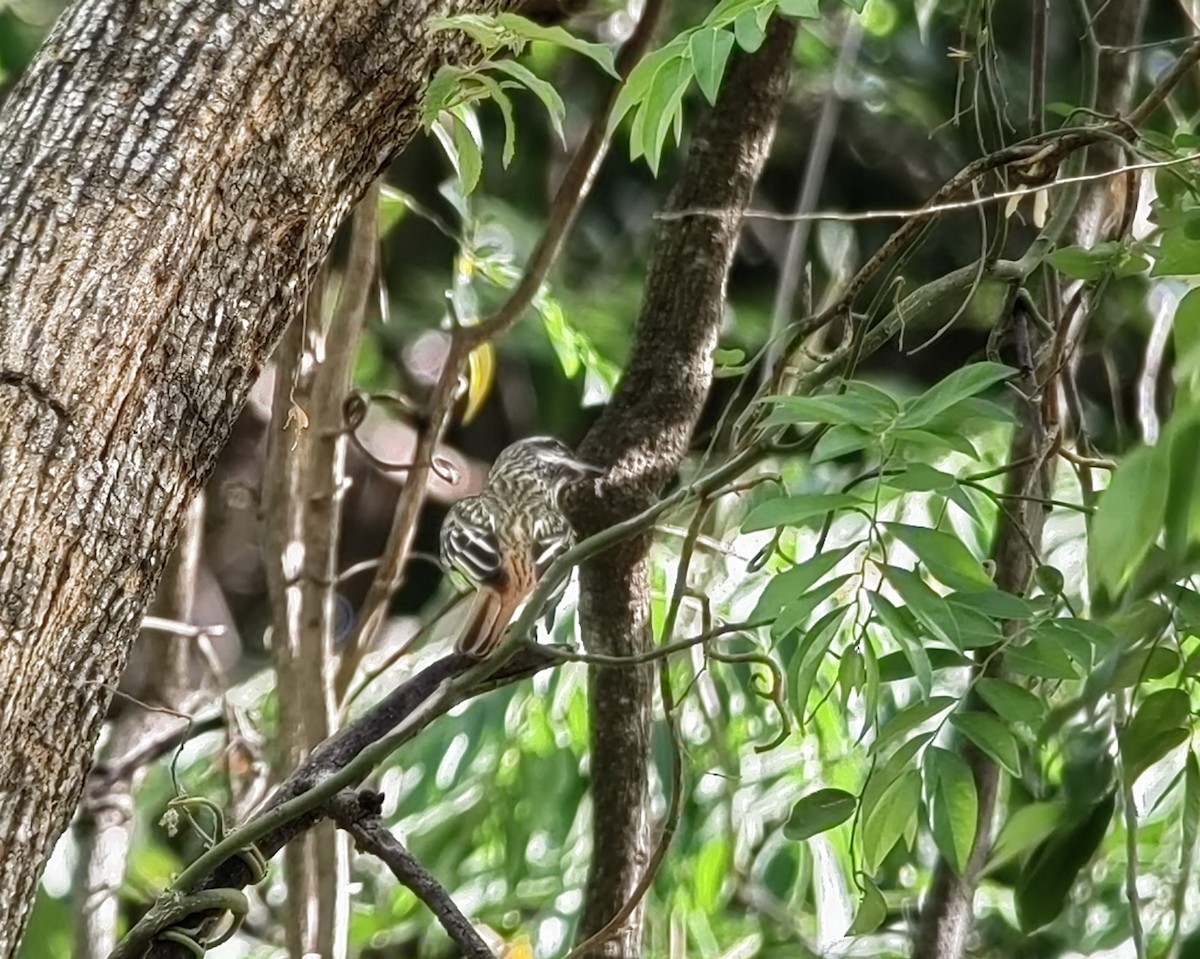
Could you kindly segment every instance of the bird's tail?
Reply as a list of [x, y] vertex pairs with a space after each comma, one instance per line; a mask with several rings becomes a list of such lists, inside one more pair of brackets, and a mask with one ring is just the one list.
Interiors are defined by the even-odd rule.
[[500, 643], [514, 608], [504, 603], [502, 595], [487, 589], [478, 589], [463, 627], [455, 646], [456, 652], [477, 659], [483, 659], [490, 655]]

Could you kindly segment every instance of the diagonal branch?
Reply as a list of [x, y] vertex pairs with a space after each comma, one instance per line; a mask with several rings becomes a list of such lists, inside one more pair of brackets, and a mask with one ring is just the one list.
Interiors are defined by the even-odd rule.
[[495, 959], [494, 954], [436, 879], [379, 820], [383, 795], [363, 790], [356, 793], [349, 791], [340, 794], [331, 802], [331, 814], [338, 825], [352, 836], [361, 851], [374, 855], [387, 865], [399, 882], [411, 891], [427, 906], [466, 959]]

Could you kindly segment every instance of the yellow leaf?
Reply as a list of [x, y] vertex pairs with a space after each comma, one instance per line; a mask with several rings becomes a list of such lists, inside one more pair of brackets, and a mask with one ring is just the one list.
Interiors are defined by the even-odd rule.
[[475, 261], [470, 255], [463, 253], [457, 257], [456, 267], [458, 274], [462, 277], [468, 279], [474, 275], [475, 271]]
[[1009, 197], [1006, 204], [1004, 213], [1005, 219], [1011, 218], [1016, 211], [1024, 194], [1019, 193]]
[[495, 373], [495, 352], [490, 342], [486, 342], [471, 352], [468, 362], [468, 373], [467, 404], [463, 419], [463, 423], [469, 423], [478, 413], [491, 390]]
[[509, 943], [503, 955], [503, 959], [534, 959], [535, 955], [531, 942], [528, 936], [522, 933], [517, 935], [511, 943]]
[[1049, 190], [1041, 189], [1035, 195], [1034, 202], [1033, 223], [1038, 229], [1042, 229], [1045, 225], [1049, 204]]

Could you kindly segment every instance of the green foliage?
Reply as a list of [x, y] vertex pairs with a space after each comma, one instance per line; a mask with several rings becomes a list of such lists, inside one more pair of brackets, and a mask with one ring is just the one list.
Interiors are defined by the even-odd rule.
[[[657, 176], [668, 134], [673, 130], [678, 144], [682, 128], [684, 96], [693, 81], [708, 103], [714, 103], [734, 46], [752, 53], [762, 44], [769, 19], [776, 15], [812, 20], [821, 18], [818, 0], [721, 0], [700, 23], [683, 31], [672, 40], [643, 59], [626, 79], [609, 120], [610, 133], [631, 113], [630, 154], [632, 159], [643, 158]], [[848, 6], [861, 11], [862, 3], [846, 2]]]
[[[798, 370], [804, 390], [753, 394], [770, 331], [776, 224], [753, 223], [731, 279], [713, 398], [693, 446], [717, 452], [688, 459], [680, 484], [711, 468], [743, 427], [780, 440], [739, 493], [711, 499], [672, 636], [663, 636], [691, 508], [663, 516], [649, 561], [650, 619], [658, 643], [695, 637], [716, 625], [740, 628], [668, 660], [681, 743], [656, 727], [649, 790], [655, 819], [667, 808], [674, 748], [684, 761], [682, 813], [646, 900], [647, 957], [779, 959], [830, 953], [895, 956], [940, 856], [957, 872], [986, 857], [974, 938], [980, 955], [1129, 953], [1128, 882], [1153, 890], [1142, 916], [1153, 955], [1167, 955], [1171, 911], [1189, 931], [1200, 811], [1200, 764], [1192, 741], [1200, 660], [1200, 597], [1193, 579], [1200, 548], [1200, 176], [1195, 133], [1182, 129], [1139, 139], [1140, 158], [1158, 162], [1146, 228], [1089, 246], [1051, 241], [1025, 292], [1060, 286], [1087, 308], [1081, 341], [1063, 363], [1106, 368], [1060, 423], [1064, 443], [1081, 428], [1115, 470], [1058, 468], [1033, 584], [1019, 596], [997, 586], [996, 525], [1025, 500], [1006, 485], [1015, 411], [1023, 400], [1056, 404], [1055, 387], [1029, 395], [1028, 363], [997, 318], [1007, 292], [988, 276], [962, 297], [952, 339], [915, 349], [947, 316], [906, 315], [894, 356], [844, 355], [836, 378], [810, 375], [836, 340], [806, 342]], [[1012, 24], [1002, 4], [724, 0], [673, 12], [662, 43], [623, 81], [607, 131], [629, 137], [628, 161], [613, 150], [560, 266], [535, 297], [530, 319], [502, 341], [466, 391], [489, 444], [505, 430], [583, 435], [591, 406], [613, 394], [645, 279], [651, 218], [669, 184], [650, 182], [700, 111], [716, 101], [734, 57], [760, 46], [772, 16], [800, 17], [791, 104], [756, 205], [789, 210], [808, 160], [818, 101], [834, 89], [846, 114], [818, 209], [863, 212], [919, 204], [936, 176], [977, 158], [993, 133], [971, 129], [983, 98], [952, 99], [972, 63], [1016, 77], [1028, 51], [986, 46]], [[440, 68], [426, 90], [421, 119], [446, 156], [405, 153], [403, 183], [381, 199], [383, 321], [361, 345], [354, 379], [363, 388], [423, 388], [400, 358], [423, 334], [486, 317], [514, 287], [540, 231], [569, 117], [586, 121], [615, 76], [611, 47], [508, 14], [441, 17], [429, 29], [465, 33], [480, 49], [477, 65]], [[378, 773], [388, 823], [473, 919], [543, 959], [565, 955], [576, 928], [592, 850], [586, 671], [572, 664], [477, 699], [427, 728]], [[453, 947], [422, 904], [376, 862], [355, 856], [351, 955], [448, 955]], [[137, 828], [123, 895], [130, 914], [200, 849], [195, 835], [167, 836], [156, 822], [175, 789], [162, 761], [136, 790]], [[862, 291], [845, 320], [849, 333], [871, 330], [915, 288], [970, 261], [959, 219]], [[1174, 312], [1160, 391], [1172, 397], [1156, 443], [1136, 444], [1131, 413], [1096, 413], [1141, 375], [1137, 348], [1156, 319], [1149, 290]], [[887, 233], [878, 222], [819, 221], [807, 254], [812, 301], [823, 310]], [[71, 911], [56, 862], [35, 913], [24, 956], [69, 956]], [[189, 744], [177, 767], [183, 789], [223, 798], [235, 761], [214, 735]], [[270, 744], [276, 695], [261, 673], [228, 691], [232, 711]], [[987, 762], [1000, 769], [999, 831], [987, 857], [976, 852], [981, 800], [974, 769]], [[847, 16], [861, 17], [865, 51], [847, 77], [834, 76]], [[0, 83], [19, 73], [28, 55], [1, 11]], [[1028, 242], [1027, 226], [1014, 214], [986, 263]], [[550, 638], [575, 642], [574, 592], [566, 594]], [[1082, 64], [1054, 65], [1050, 83], [1069, 98]], [[1160, 117], [1165, 127], [1196, 109], [1183, 92]], [[1023, 75], [1001, 124], [1023, 123]], [[1047, 113], [1077, 125], [1090, 118], [1068, 103]], [[262, 891], [269, 903], [283, 895], [277, 864]]]
[[785, 837], [795, 841], [801, 841], [840, 825], [852, 816], [857, 806], [856, 797], [840, 789], [821, 789], [807, 795], [796, 803], [783, 830]]
[[[495, 102], [504, 120], [502, 163], [507, 169], [516, 153], [516, 127], [510, 91], [521, 88], [533, 93], [542, 104], [560, 141], [564, 139], [565, 104], [552, 85], [515, 60], [532, 41], [544, 42], [586, 56], [612, 76], [617, 76], [611, 50], [605, 45], [581, 40], [562, 28], [542, 26], [514, 13], [506, 12], [493, 15], [471, 14], [429, 18], [426, 26], [433, 31], [462, 31], [481, 47], [487, 60], [470, 67], [442, 65], [429, 83], [422, 106], [422, 125], [437, 134], [453, 163], [464, 194], [474, 193], [482, 170], [482, 143], [475, 124], [469, 122], [471, 105], [488, 100]], [[449, 131], [438, 121], [441, 114], [447, 114]], [[493, 72], [507, 79], [495, 79]]]

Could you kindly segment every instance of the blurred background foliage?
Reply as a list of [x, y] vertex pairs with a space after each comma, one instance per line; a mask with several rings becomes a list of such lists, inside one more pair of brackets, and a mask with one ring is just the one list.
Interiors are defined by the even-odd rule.
[[[922, 610], [919, 590], [883, 613], [863, 601], [862, 590], [883, 588], [863, 572], [866, 528], [880, 519], [952, 534], [970, 557], [986, 556], [998, 508], [985, 479], [944, 485], [912, 464], [959, 480], [1003, 465], [1012, 423], [997, 406], [961, 408], [932, 446], [779, 457], [767, 464], [793, 498], [843, 489], [868, 466], [896, 465], [908, 483], [868, 482], [859, 510], [830, 502], [803, 518], [744, 529], [746, 511], [779, 496], [778, 483], [720, 501], [707, 517], [690, 577], [709, 605], [685, 601], [676, 636], [701, 632], [706, 614], [730, 622], [782, 617], [762, 590], [779, 573], [855, 545], [811, 577], [812, 608], [789, 610], [794, 628], [754, 630], [736, 649], [773, 649], [787, 677], [789, 698], [777, 703], [759, 693], [774, 681], [758, 662], [715, 662], [695, 648], [674, 665], [685, 791], [675, 840], [649, 894], [646, 956], [734, 959], [906, 954], [917, 902], [936, 852], [961, 847], [958, 766], [913, 737], [966, 694], [960, 633], [939, 635], [938, 606]], [[1113, 662], [1104, 696], [1185, 689], [1194, 700], [1200, 596], [1162, 605], [1145, 598], [1096, 631], [1037, 654], [1001, 712], [1023, 768], [1009, 781], [1000, 850], [980, 893], [975, 956], [1133, 956], [1127, 888], [1132, 860], [1151, 954], [1164, 955], [1177, 921], [1190, 932], [1198, 911], [1187, 842], [1195, 840], [1194, 759], [1156, 747], [1167, 720], [1148, 719], [1148, 776], [1136, 779], [1137, 833], [1119, 816], [1056, 850], [1045, 842], [1080, 826], [1115, 785], [1112, 707], [1088, 684], [1092, 670]], [[753, 207], [766, 213], [792, 210], [823, 105], [832, 94], [842, 104], [817, 209], [850, 212], [914, 209], [967, 162], [1028, 127], [1030, 5], [959, 0], [868, 0], [860, 14], [832, 2], [803, 24], [795, 46], [793, 84]], [[588, 731], [583, 665], [570, 664], [466, 705], [422, 734], [379, 773], [388, 820], [467, 914], [490, 927], [513, 955], [561, 956], [571, 943], [589, 858]], [[381, 303], [358, 354], [356, 385], [421, 398], [434, 381], [447, 345], [446, 319], [479, 316], [500, 301], [537, 238], [566, 153], [535, 96], [515, 94], [516, 155], [504, 168], [502, 116], [492, 103], [476, 110], [484, 158], [479, 186], [468, 199], [436, 137], [418, 138], [388, 172], [381, 208]], [[469, 463], [486, 463], [510, 441], [535, 432], [578, 440], [611, 390], [629, 350], [655, 219], [681, 162], [669, 141], [657, 177], [625, 150], [627, 119], [538, 308], [502, 342], [473, 386], [476, 411], [450, 437]], [[231, 783], [254, 772], [253, 757], [270, 753], [276, 712], [261, 652], [261, 583], [250, 582], [241, 601], [224, 589], [241, 647], [233, 656], [227, 708], [247, 746], [231, 752], [226, 732], [206, 732], [148, 774], [137, 790], [135, 842], [122, 894], [133, 917], [201, 846], [193, 831], [169, 837], [158, 821], [176, 788], [230, 802]], [[1154, 320], [1156, 286], [1187, 287], [1186, 280], [1150, 280], [1143, 272], [1113, 279], [1091, 320], [1076, 378], [1097, 452], [1118, 456], [1140, 437], [1136, 385]], [[915, 350], [951, 316], [923, 317], [854, 373], [903, 402], [984, 356], [1000, 297], [986, 285], [933, 347]], [[350, 954], [368, 959], [452, 955], [452, 946], [421, 905], [370, 857], [355, 857]], [[722, 347], [752, 361], [766, 348], [790, 224], [762, 217], [748, 221], [730, 282]], [[1023, 619], [1072, 619], [1086, 597], [1087, 536], [1079, 509], [1055, 509], [1050, 516], [1041, 585]], [[883, 301], [975, 261], [982, 251], [975, 212], [944, 215], [898, 272], [867, 292]], [[897, 218], [814, 222], [808, 249], [816, 300], [841, 286], [898, 223]], [[579, 138], [609, 81], [591, 62], [546, 44], [534, 44], [521, 61], [563, 97], [567, 143]], [[862, 843], [870, 824], [844, 819], [815, 832], [802, 798], [824, 788], [859, 796], [874, 772], [897, 756], [887, 738], [919, 745], [896, 762], [885, 805], [903, 812]], [[72, 840], [65, 839], [53, 859], [21, 955], [33, 959], [70, 956]], [[16, 84], [60, 8], [51, 1], [0, 2], [0, 91]], [[1047, 101], [1077, 103], [1084, 73], [1073, 6], [1052, 3]], [[269, 879], [242, 932], [213, 956], [273, 955], [281, 887]], [[976, 53], [984, 13], [1003, 120], [991, 130], [968, 107], [980, 94], [965, 67]], [[670, 517], [654, 549], [654, 624], [663, 629], [686, 517]], [[394, 612], [405, 636], [447, 598], [437, 574], [412, 576]], [[571, 22], [575, 33], [608, 44], [628, 34], [637, 11], [599, 2]], [[1193, 35], [1183, 4], [1153, 0], [1143, 33], [1147, 44]], [[445, 630], [365, 691], [349, 715], [445, 649]], [[949, 588], [939, 559], [970, 579], [972, 566], [945, 544], [902, 539], [903, 545]], [[1197, 85], [1184, 84], [1156, 125], [1166, 135], [1193, 128]], [[654, 813], [660, 820], [669, 805], [672, 743], [657, 729]], [[696, 444], [707, 445], [740, 380], [717, 378]], [[1077, 885], [1054, 889], [1037, 870], [1037, 856], [1065, 864], [1081, 848]], [[688, 0], [670, 5], [664, 38], [697, 24], [711, 8]], [[1022, 252], [1037, 233], [1026, 204], [1009, 220], [1008, 249]], [[1141, 89], [1174, 60], [1174, 47], [1150, 46], [1141, 57]], [[575, 627], [572, 590], [555, 618], [553, 638], [570, 643]], [[1029, 898], [1061, 896], [1061, 910], [1042, 923], [1028, 921]], [[434, 499], [418, 547], [432, 552], [445, 500]], [[379, 550], [351, 519], [345, 551], [361, 558]], [[838, 53], [857, 17], [863, 34], [857, 55], [838, 69]], [[1085, 494], [1064, 471], [1055, 497], [1078, 506]], [[795, 423], [871, 424], [808, 410]], [[694, 86], [684, 100], [686, 132], [704, 103]], [[866, 547], [886, 579], [891, 568], [881, 540]], [[780, 553], [765, 566], [751, 562], [773, 541]], [[809, 661], [817, 631], [832, 654]], [[1179, 955], [1200, 955], [1200, 942], [1184, 937]]]

